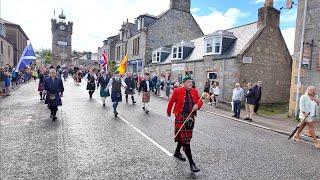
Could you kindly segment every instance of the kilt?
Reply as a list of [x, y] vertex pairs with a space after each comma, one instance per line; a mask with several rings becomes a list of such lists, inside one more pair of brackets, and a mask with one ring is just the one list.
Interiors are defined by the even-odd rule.
[[43, 82], [39, 82], [38, 87], [38, 91], [40, 92], [44, 91], [44, 83]]
[[150, 101], [150, 92], [142, 92], [142, 103], [149, 103]]
[[112, 102], [122, 102], [122, 94], [120, 90], [120, 92], [118, 91], [111, 91], [111, 98]]
[[95, 87], [95, 83], [89, 83], [88, 82], [87, 87], [86, 89], [90, 91], [95, 91], [96, 85]]
[[110, 95], [109, 90], [106, 91], [105, 89], [106, 87], [101, 86], [100, 89], [100, 97], [109, 97]]
[[125, 94], [130, 95], [134, 95], [135, 93], [133, 88], [126, 88]]
[[[190, 144], [192, 138], [193, 130], [188, 130], [185, 125], [176, 137], [175, 140], [175, 142], [179, 142], [183, 144]], [[174, 135], [176, 135], [176, 134], [182, 126], [184, 122], [184, 117], [183, 119], [182, 115], [178, 115], [180, 116], [176, 116], [175, 121], [175, 128]]]

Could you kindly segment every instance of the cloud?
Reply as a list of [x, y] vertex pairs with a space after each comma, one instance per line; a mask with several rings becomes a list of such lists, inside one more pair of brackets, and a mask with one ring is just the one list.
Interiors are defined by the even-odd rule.
[[211, 12], [207, 15], [200, 15], [194, 14], [194, 16], [200, 26], [205, 34], [208, 34], [213, 32], [217, 30], [226, 29], [233, 27], [234, 27], [237, 22], [240, 18], [246, 17], [249, 14], [247, 13], [242, 12], [238, 9], [234, 8], [227, 9], [226, 12], [222, 12], [217, 10], [213, 8], [211, 8]]
[[290, 54], [293, 54], [294, 53], [294, 49], [295, 35], [295, 30], [296, 28], [294, 27], [290, 27], [292, 28], [289, 28], [281, 30], [285, 40], [288, 48], [290, 52]]
[[98, 46], [101, 46], [104, 39], [110, 36], [117, 34], [122, 23], [128, 19], [133, 22], [135, 17], [145, 13], [157, 15], [168, 9], [169, 5], [169, 0], [115, 0], [49, 0], [32, 0], [32, 4], [30, 1], [14, 0], [2, 0], [2, 12], [2, 18], [20, 25], [28, 35], [33, 45], [36, 49], [43, 48], [51, 48], [52, 35], [51, 32], [51, 23], [50, 21], [53, 16], [54, 9], [56, 9], [56, 15], [60, 14], [62, 7], [63, 9], [68, 21], [73, 21], [74, 31], [72, 38], [73, 49], [80, 50], [87, 50], [96, 51]]
[[194, 14], [198, 13], [200, 10], [199, 8], [191, 8], [191, 13]]

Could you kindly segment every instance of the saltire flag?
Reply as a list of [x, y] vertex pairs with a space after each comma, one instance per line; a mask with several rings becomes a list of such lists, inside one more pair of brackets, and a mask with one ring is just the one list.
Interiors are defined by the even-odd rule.
[[128, 62], [128, 54], [125, 55], [125, 56], [121, 61], [119, 65], [118, 70], [120, 75], [124, 75], [125, 74]]
[[15, 71], [18, 72], [23, 69], [27, 67], [28, 66], [30, 66], [33, 62], [34, 61], [36, 60], [36, 56], [33, 48], [31, 44], [32, 43], [29, 43], [24, 50], [22, 54], [18, 63]]

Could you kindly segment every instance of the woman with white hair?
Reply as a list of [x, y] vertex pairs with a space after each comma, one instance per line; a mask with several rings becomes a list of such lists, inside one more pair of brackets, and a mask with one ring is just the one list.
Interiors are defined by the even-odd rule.
[[313, 86], [309, 86], [306, 91], [306, 92], [300, 99], [300, 112], [299, 117], [301, 120], [306, 119], [299, 128], [297, 132], [294, 136], [293, 139], [298, 142], [300, 141], [300, 134], [306, 126], [308, 126], [310, 135], [316, 148], [320, 148], [320, 143], [317, 138], [314, 129], [314, 121], [317, 116], [318, 110], [319, 101], [315, 98], [315, 92], [316, 88]]

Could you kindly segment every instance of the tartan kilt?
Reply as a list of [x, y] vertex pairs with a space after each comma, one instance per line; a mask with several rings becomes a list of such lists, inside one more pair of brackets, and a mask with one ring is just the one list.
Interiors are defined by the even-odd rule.
[[150, 101], [150, 92], [142, 92], [142, 103], [149, 103]]
[[[187, 130], [185, 126], [180, 130], [180, 131], [178, 135], [176, 136], [175, 141], [175, 142], [179, 142], [183, 144], [190, 144], [192, 138], [193, 132], [193, 130]], [[176, 134], [182, 126], [184, 122], [184, 119], [182, 115], [178, 115], [180, 116], [176, 116], [175, 121], [175, 128], [174, 135], [176, 135]]]

